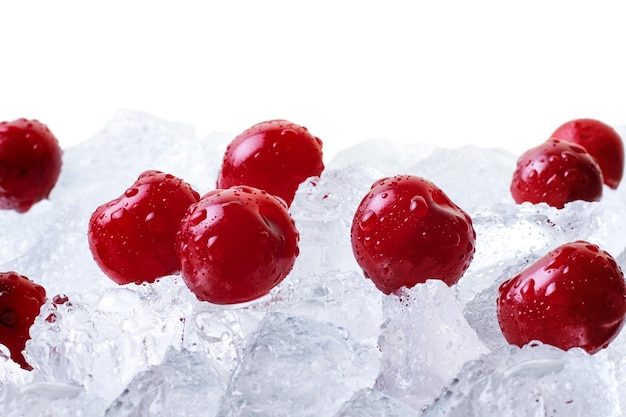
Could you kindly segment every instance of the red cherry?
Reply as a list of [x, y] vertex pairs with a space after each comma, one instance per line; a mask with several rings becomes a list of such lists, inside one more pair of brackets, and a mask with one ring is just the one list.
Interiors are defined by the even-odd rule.
[[469, 267], [475, 250], [475, 233], [470, 216], [450, 200], [443, 191], [431, 182], [419, 177], [407, 175], [381, 179], [373, 185], [356, 210], [351, 229], [351, 238], [354, 255], [365, 275], [385, 294], [389, 294], [403, 287], [412, 287], [429, 279], [440, 279], [450, 286], [455, 284]]
[[624, 169], [624, 149], [622, 140], [618, 133], [610, 126], [600, 121], [594, 119], [584, 118], [569, 121], [557, 128], [551, 137], [575, 143], [584, 147], [587, 151], [596, 161], [601, 169], [605, 184], [614, 189], [616, 189], [621, 181]]
[[177, 245], [181, 261], [181, 275], [188, 286], [196, 295], [199, 300], [219, 304], [232, 304], [250, 301], [265, 295], [285, 278], [291, 270], [298, 254], [298, 243], [299, 235], [283, 201], [265, 192], [251, 187], [243, 186], [209, 192], [190, 207], [182, 222], [177, 238]]
[[217, 188], [224, 189], [234, 186], [245, 185], [264, 190], [283, 199], [290, 206], [299, 185], [308, 178], [314, 176], [320, 176], [324, 168], [322, 154], [322, 141], [313, 135], [304, 127], [285, 120], [271, 120], [254, 125], [236, 137], [230, 144], [225, 153], [217, 181]]
[[62, 151], [56, 138], [45, 125], [36, 120], [21, 119], [0, 123], [0, 209], [12, 209], [22, 213], [27, 211], [36, 203], [47, 198], [54, 187], [59, 177], [62, 163]]
[[530, 202], [534, 204], [543, 202], [557, 208], [563, 208], [566, 203], [578, 200], [591, 201], [597, 201], [601, 199], [603, 186], [602, 174], [595, 160], [580, 145], [555, 139], [551, 139], [525, 152], [517, 161], [517, 167], [513, 175], [510, 190], [515, 203]]
[[0, 343], [6, 346], [11, 351], [11, 358], [23, 368], [29, 370], [33, 369], [26, 361], [22, 353], [27, 342], [30, 338], [29, 330], [40, 312], [42, 306], [46, 301], [46, 293], [44, 288], [26, 277], [14, 272], [2, 272], [0, 276]]
[[199, 200], [199, 194], [180, 178], [158, 171], [151, 170], [141, 174], [133, 185], [124, 192], [120, 197], [98, 207], [91, 216], [88, 233], [89, 246], [96, 262], [105, 274], [118, 284], [154, 282], [157, 278], [178, 273], [179, 269], [178, 258], [175, 247], [175, 236], [180, 222], [189, 206]]
[[566, 350], [575, 347], [579, 347], [592, 354], [607, 346], [618, 334], [623, 325], [626, 312], [626, 287], [622, 271], [611, 256], [597, 246], [584, 241], [577, 241], [560, 246], [553, 250], [515, 277], [503, 283], [499, 289], [497, 317], [503, 334], [509, 343], [521, 346], [535, 340]]

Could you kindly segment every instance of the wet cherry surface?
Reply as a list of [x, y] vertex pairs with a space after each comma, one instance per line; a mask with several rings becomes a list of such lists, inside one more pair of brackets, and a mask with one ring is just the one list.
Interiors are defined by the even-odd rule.
[[254, 125], [236, 137], [230, 144], [225, 153], [217, 181], [217, 188], [228, 188], [232, 186], [246, 185], [264, 190], [283, 199], [290, 206], [298, 186], [309, 177], [321, 175], [324, 168], [322, 153], [322, 141], [313, 135], [304, 127], [285, 120], [271, 120]]
[[299, 235], [283, 201], [263, 191], [250, 187], [242, 186], [208, 192], [198, 203], [192, 205], [182, 221], [177, 238], [177, 246], [181, 262], [181, 274], [187, 285], [200, 300], [218, 304], [232, 304], [250, 301], [265, 295], [286, 277], [291, 270], [299, 253], [298, 245]]
[[560, 246], [553, 250], [515, 277], [502, 284], [499, 290], [498, 307], [498, 320], [504, 336], [510, 343], [521, 346], [535, 340], [567, 350], [573, 347], [580, 347], [590, 353], [594, 353], [605, 347], [616, 337], [623, 325], [626, 312], [626, 287], [622, 271], [611, 256], [596, 245], [583, 241], [577, 241]]
[[412, 175], [399, 175], [377, 181], [361, 202], [355, 213], [351, 229], [351, 237], [353, 252], [366, 277], [370, 278], [382, 292], [389, 294], [404, 286], [411, 287], [428, 279], [440, 279], [450, 286], [456, 283], [469, 266], [474, 254], [476, 236], [470, 216], [449, 199], [442, 190], [430, 181]]

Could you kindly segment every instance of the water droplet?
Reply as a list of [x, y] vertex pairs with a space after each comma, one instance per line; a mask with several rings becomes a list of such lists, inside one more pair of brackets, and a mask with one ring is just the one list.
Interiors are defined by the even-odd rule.
[[116, 210], [112, 213], [111, 214], [111, 219], [116, 220], [118, 220], [122, 218], [126, 212], [126, 209], [122, 207]]
[[521, 294], [526, 301], [534, 301], [535, 297], [535, 282], [532, 278], [527, 281], [526, 282], [520, 290]]
[[359, 228], [364, 231], [370, 231], [375, 226], [378, 221], [378, 217], [374, 211], [373, 210], [369, 210], [361, 217], [361, 221], [359, 223]]
[[197, 211], [190, 217], [189, 222], [192, 226], [196, 226], [206, 219], [207, 217], [207, 211], [204, 209]]
[[128, 188], [125, 192], [124, 195], [129, 198], [134, 196], [138, 194], [139, 190], [136, 188], [134, 187], [130, 187], [132, 188]]
[[424, 217], [428, 212], [428, 205], [425, 199], [421, 195], [417, 195], [412, 197], [410, 201], [410, 206], [409, 208], [413, 215], [420, 217]]
[[545, 292], [545, 296], [549, 296], [555, 292], [557, 287], [555, 282], [551, 282], [546, 288]]
[[207, 243], [207, 248], [209, 248], [210, 249], [215, 243], [218, 239], [218, 237], [216, 236], [212, 236], [208, 238]]
[[557, 174], [553, 174], [546, 182], [546, 185], [550, 185], [557, 180], [558, 180], [558, 176]]

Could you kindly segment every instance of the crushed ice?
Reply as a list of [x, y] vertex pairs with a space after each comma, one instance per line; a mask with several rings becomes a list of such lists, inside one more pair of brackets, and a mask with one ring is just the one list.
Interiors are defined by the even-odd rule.
[[[495, 295], [499, 284], [558, 244], [582, 238], [598, 244], [625, 264], [626, 224], [622, 219], [626, 193], [605, 188], [601, 203], [575, 202], [558, 211], [545, 205], [515, 205], [507, 192], [516, 157], [498, 149], [483, 149], [471, 146], [448, 150], [429, 145], [400, 145], [380, 140], [370, 140], [336, 154], [321, 178], [308, 180], [301, 186], [290, 210], [301, 233], [301, 253], [291, 274], [268, 297], [240, 306], [217, 306], [197, 301], [178, 277], [165, 277], [155, 284], [118, 286], [103, 275], [90, 257], [86, 239], [87, 222], [94, 208], [118, 195], [145, 169], [158, 169], [182, 177], [202, 194], [213, 188], [220, 158], [231, 136], [216, 133], [200, 141], [190, 126], [164, 121], [143, 113], [123, 111], [88, 141], [65, 150], [63, 174], [49, 199], [25, 214], [0, 211], [0, 270], [17, 270], [47, 288], [49, 299], [32, 329], [25, 355], [36, 370], [25, 372], [0, 349], [0, 408], [3, 416], [330, 416], [623, 416], [626, 405], [626, 337], [622, 334], [606, 349], [592, 357], [577, 349], [566, 352], [540, 344], [519, 348], [508, 346], [500, 334], [495, 317]], [[454, 288], [433, 281], [405, 291], [400, 297], [382, 295], [360, 272], [350, 250], [349, 230], [354, 210], [375, 179], [400, 173], [420, 175], [434, 182], [472, 216], [477, 234], [475, 261]]]

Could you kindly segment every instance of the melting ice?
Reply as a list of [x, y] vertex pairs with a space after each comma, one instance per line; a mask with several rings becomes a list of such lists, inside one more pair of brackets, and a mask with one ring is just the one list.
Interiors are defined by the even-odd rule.
[[[36, 370], [25, 372], [0, 352], [0, 408], [2, 416], [337, 416], [626, 416], [626, 336], [620, 335], [609, 348], [592, 357], [577, 349], [566, 352], [539, 344], [522, 348], [508, 346], [500, 334], [495, 317], [496, 286], [557, 245], [581, 238], [598, 244], [624, 264], [626, 242], [625, 191], [605, 189], [601, 203], [574, 202], [559, 211], [544, 205], [515, 205], [507, 190], [517, 157], [503, 151], [466, 146], [458, 149], [444, 149], [429, 145], [400, 145], [378, 140], [368, 141], [335, 155], [320, 179], [311, 179], [301, 186], [290, 210], [301, 233], [300, 255], [292, 272], [268, 297], [244, 305], [223, 307], [197, 301], [177, 276], [167, 277], [154, 284], [118, 286], [103, 275], [90, 257], [86, 237], [88, 218], [97, 206], [119, 195], [145, 169], [158, 169], [182, 177], [202, 194], [213, 187], [221, 157], [231, 135], [214, 134], [199, 140], [190, 126], [164, 121], [143, 113], [123, 111], [85, 143], [65, 149], [63, 173], [49, 200], [40, 203], [27, 213], [0, 212], [0, 269], [20, 272], [46, 287], [49, 299], [32, 329], [25, 355]], [[434, 280], [405, 291], [401, 298], [382, 295], [360, 272], [350, 250], [349, 229], [356, 206], [376, 179], [395, 174], [416, 174], [433, 181], [472, 216], [477, 235], [475, 260], [465, 275], [452, 289]]]

